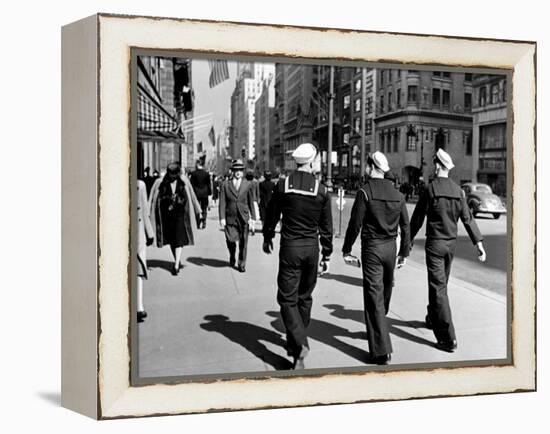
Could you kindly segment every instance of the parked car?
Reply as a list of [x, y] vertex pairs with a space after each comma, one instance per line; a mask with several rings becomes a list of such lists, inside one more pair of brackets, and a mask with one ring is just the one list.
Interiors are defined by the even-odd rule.
[[466, 195], [466, 199], [474, 217], [480, 213], [485, 213], [492, 214], [495, 219], [498, 219], [501, 215], [506, 213], [506, 208], [499, 196], [495, 195], [487, 184], [469, 182], [471, 183], [466, 183], [461, 186]]

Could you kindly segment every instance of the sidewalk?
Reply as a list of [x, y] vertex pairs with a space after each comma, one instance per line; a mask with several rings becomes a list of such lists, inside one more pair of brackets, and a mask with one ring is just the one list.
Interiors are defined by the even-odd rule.
[[[279, 236], [276, 236], [274, 254], [266, 255], [261, 251], [262, 237], [259, 233], [249, 238], [247, 272], [243, 274], [229, 267], [224, 235], [217, 224], [217, 211], [213, 209], [209, 214], [207, 229], [197, 232], [196, 246], [184, 249], [182, 260], [184, 266], [177, 277], [170, 274], [172, 260], [169, 247], [159, 248], [150, 247], [148, 253], [149, 278], [144, 287], [145, 307], [149, 315], [144, 323], [139, 324], [139, 363], [141, 377], [264, 371], [290, 368], [290, 360], [284, 348], [285, 335], [276, 300], [276, 279], [278, 262]], [[506, 300], [502, 296], [452, 277], [449, 290], [459, 348], [454, 354], [436, 350], [433, 332], [425, 328], [424, 319], [427, 301], [426, 269], [423, 263], [409, 260], [404, 268], [396, 271], [396, 280], [389, 315], [393, 348], [392, 365], [415, 363], [501, 359], [506, 357]], [[343, 238], [336, 238], [329, 276], [319, 279], [313, 295], [312, 321], [308, 330], [311, 350], [305, 368], [325, 368], [365, 366], [369, 357], [364, 324], [361, 270], [345, 265], [340, 254]], [[359, 255], [359, 240], [353, 253]]]

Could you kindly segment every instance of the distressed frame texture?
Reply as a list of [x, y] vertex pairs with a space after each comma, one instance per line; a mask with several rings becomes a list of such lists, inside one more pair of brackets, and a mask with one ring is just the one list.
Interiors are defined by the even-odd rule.
[[[98, 419], [356, 402], [528, 391], [536, 390], [535, 289], [536, 206], [535, 77], [536, 43], [526, 42], [250, 24], [100, 14], [64, 27], [63, 32], [63, 356], [62, 402], [65, 406]], [[130, 135], [130, 67], [132, 48], [248, 56], [269, 56], [322, 61], [351, 61], [512, 70], [512, 183], [512, 261], [509, 279], [512, 290], [512, 362], [506, 365], [380, 370], [300, 376], [195, 380], [182, 383], [131, 386], [130, 309], [131, 282], [130, 197], [131, 140]], [[76, 161], [82, 161], [80, 173], [68, 169]]]

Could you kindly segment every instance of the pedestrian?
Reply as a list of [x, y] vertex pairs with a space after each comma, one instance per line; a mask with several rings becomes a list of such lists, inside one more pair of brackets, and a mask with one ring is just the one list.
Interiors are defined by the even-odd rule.
[[153, 185], [156, 179], [156, 178], [150, 175], [150, 167], [146, 167], [144, 170], [144, 175], [142, 179], [145, 184], [146, 188], [147, 196], [149, 197], [150, 192]]
[[251, 183], [243, 178], [244, 169], [244, 165], [241, 160], [233, 160], [231, 168], [232, 174], [232, 178], [224, 183], [220, 189], [219, 212], [220, 224], [225, 232], [226, 242], [229, 252], [229, 263], [232, 268], [236, 263], [236, 245], [239, 244], [239, 251], [237, 269], [241, 272], [246, 272], [246, 263], [248, 236], [248, 231], [253, 225], [253, 223], [256, 218], [255, 208], [256, 208], [253, 188]]
[[[254, 199], [255, 213], [257, 219], [261, 218], [258, 205], [259, 199], [259, 181], [255, 178], [253, 170], [248, 170], [245, 177], [251, 184], [254, 195]], [[255, 221], [251, 228], [251, 235], [255, 235]]]
[[183, 246], [194, 245], [194, 231], [201, 212], [201, 208], [188, 178], [183, 173], [179, 163], [169, 163], [164, 177], [158, 179], [152, 187], [150, 204], [152, 224], [156, 231], [157, 246], [161, 249], [165, 244], [170, 246], [174, 259], [172, 274], [178, 275], [181, 265], [181, 255]]
[[[314, 172], [320, 161], [316, 147], [308, 142], [297, 147], [292, 155], [298, 168], [288, 176], [280, 179], [275, 187], [267, 208], [265, 224], [263, 230], [264, 239], [263, 250], [268, 254], [272, 252], [276, 225], [282, 216], [282, 222], [277, 283], [278, 287], [277, 300], [280, 306], [281, 316], [286, 329], [287, 351], [294, 361], [293, 369], [305, 369], [304, 361], [309, 351], [307, 328], [310, 322], [312, 303], [312, 294], [315, 287], [319, 268], [325, 273], [329, 271], [330, 256], [333, 250], [332, 238], [333, 234], [330, 196], [327, 189], [316, 177]], [[322, 259], [319, 263], [319, 242], [321, 246]]]
[[211, 178], [209, 173], [204, 169], [202, 160], [198, 160], [196, 163], [196, 170], [190, 174], [190, 179], [192, 186], [201, 208], [201, 214], [197, 222], [198, 229], [205, 229], [209, 201], [209, 197], [212, 193]]
[[473, 244], [477, 247], [478, 259], [483, 263], [487, 257], [482, 242], [483, 238], [466, 202], [465, 194], [459, 186], [449, 178], [449, 172], [454, 166], [451, 156], [441, 148], [434, 157], [435, 177], [421, 193], [411, 219], [411, 239], [413, 241], [427, 216], [425, 254], [428, 277], [429, 300], [427, 308], [426, 323], [427, 327], [432, 329], [437, 341], [437, 347], [443, 351], [452, 352], [456, 350], [457, 344], [448, 295], [447, 287], [456, 246], [458, 220], [461, 220]]
[[145, 181], [139, 180], [137, 182], [138, 191], [137, 200], [138, 239], [137, 248], [137, 256], [138, 260], [137, 267], [138, 271], [137, 282], [137, 323], [143, 322], [148, 315], [144, 308], [143, 299], [143, 280], [148, 278], [147, 263], [147, 246], [153, 245], [154, 239], [154, 232], [150, 217], [150, 212], [148, 204], [146, 186]]
[[220, 188], [220, 176], [214, 175], [213, 177], [212, 186], [213, 184], [212, 193], [212, 197], [213, 205], [216, 206], [218, 205], [219, 194]]
[[[385, 154], [378, 151], [367, 157], [366, 172], [370, 179], [358, 190], [353, 206], [342, 250], [346, 262], [351, 256], [352, 247], [359, 233], [361, 233], [361, 257], [363, 280], [364, 313], [367, 332], [367, 337], [372, 364], [387, 365], [391, 359], [392, 348], [387, 317], [390, 305], [396, 260], [398, 269], [404, 265], [410, 249], [409, 222], [405, 199], [401, 193], [397, 191], [391, 181], [384, 178], [384, 174], [390, 170]], [[396, 239], [399, 227], [401, 234], [399, 253], [396, 255]]]
[[259, 201], [260, 217], [263, 224], [265, 224], [266, 212], [268, 204], [271, 199], [275, 185], [275, 184], [272, 180], [272, 173], [268, 170], [264, 172], [264, 179], [259, 185]]

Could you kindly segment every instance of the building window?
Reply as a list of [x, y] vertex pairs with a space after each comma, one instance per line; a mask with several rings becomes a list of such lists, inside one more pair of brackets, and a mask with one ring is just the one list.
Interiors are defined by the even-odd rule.
[[416, 133], [412, 125], [409, 125], [407, 132], [407, 151], [416, 151]]
[[354, 118], [354, 131], [356, 134], [360, 134], [361, 133], [360, 124], [361, 119], [359, 117], [355, 117], [357, 118]]
[[372, 97], [368, 97], [366, 103], [366, 110], [367, 114], [371, 114], [372, 112]]
[[380, 85], [383, 86], [384, 84], [384, 69], [381, 69], [380, 72]]
[[464, 92], [464, 108], [467, 112], [471, 111], [472, 105], [472, 96], [470, 92], [466, 92], [465, 94]]
[[384, 97], [382, 94], [380, 97], [380, 113], [383, 113], [384, 111]]
[[450, 105], [450, 90], [446, 90], [444, 89], [442, 93], [442, 103], [444, 108], [448, 108]]
[[411, 74], [418, 74], [418, 70], [408, 70], [408, 73]]
[[360, 92], [361, 90], [361, 79], [357, 79], [355, 82], [355, 92]]
[[397, 70], [397, 78], [400, 79], [401, 79], [402, 75], [402, 70], [398, 69], [400, 70]]
[[484, 87], [480, 87], [479, 92], [479, 100], [478, 102], [480, 107], [482, 107], [486, 105], [487, 91], [486, 87], [482, 86]]
[[385, 134], [382, 132], [380, 132], [380, 149], [383, 153], [385, 149]]
[[441, 72], [437, 71], [433, 71], [433, 76], [439, 77], [441, 76]]
[[446, 78], [450, 78], [450, 72], [442, 72], [442, 77]]
[[394, 143], [393, 150], [395, 153], [399, 152], [399, 144], [400, 132], [398, 128], [394, 133]]
[[359, 112], [361, 109], [361, 100], [360, 98], [356, 98], [354, 102], [354, 110], [355, 112]]
[[466, 133], [464, 134], [465, 154], [468, 155], [472, 155], [472, 137], [470, 133]]
[[418, 87], [414, 85], [412, 86], [408, 86], [408, 102], [411, 103], [416, 103], [418, 98]]
[[401, 93], [402, 93], [401, 89], [398, 89], [396, 92], [396, 104], [397, 108], [400, 108], [401, 106]]
[[440, 89], [436, 88], [435, 88], [433, 89], [432, 90], [432, 105], [437, 106], [439, 106], [441, 102], [441, 96]]
[[368, 135], [372, 134], [372, 119], [368, 118], [370, 119], [366, 119], [366, 121], [365, 134]]
[[348, 133], [344, 133], [343, 138], [344, 145], [345, 144], [349, 144], [349, 140], [350, 134]]
[[495, 104], [498, 103], [499, 89], [499, 88], [498, 84], [495, 84], [491, 85], [491, 104]]
[[343, 101], [343, 106], [344, 110], [349, 108], [350, 106], [350, 99], [351, 101], [350, 95], [345, 95]]
[[502, 102], [505, 102], [506, 100], [506, 81], [505, 79], [502, 83]]
[[391, 111], [392, 109], [392, 92], [389, 92], [388, 95], [388, 102], [387, 100], [388, 107], [388, 111]]
[[465, 82], [471, 82], [472, 80], [472, 73], [465, 73]]

